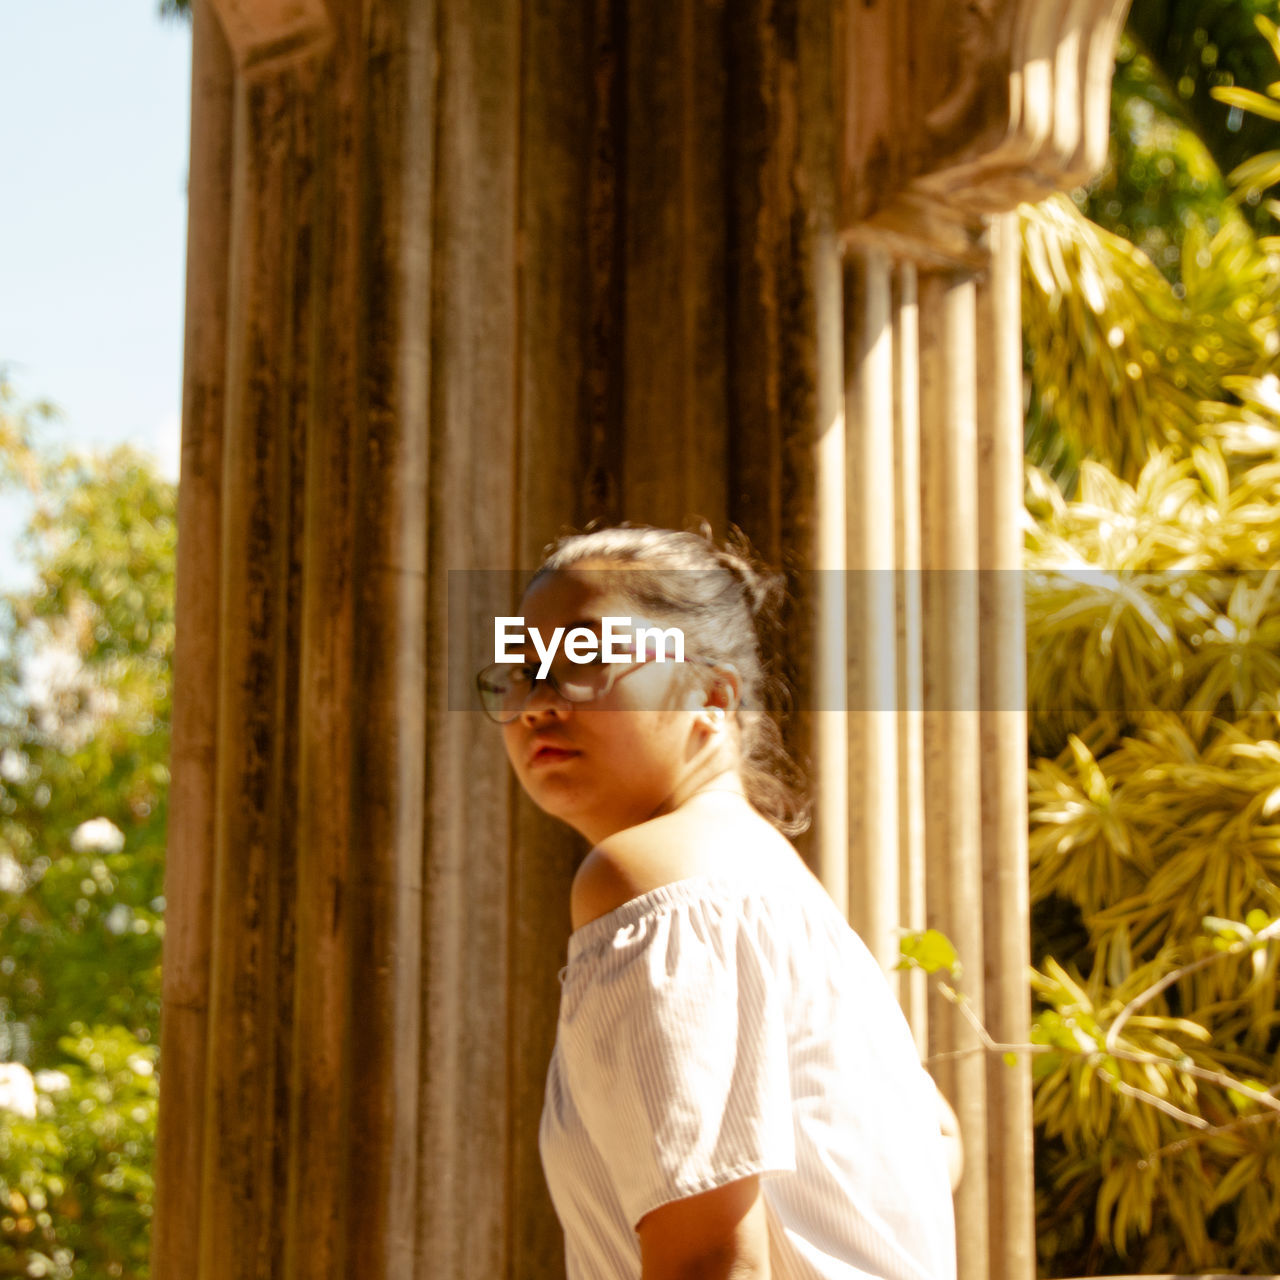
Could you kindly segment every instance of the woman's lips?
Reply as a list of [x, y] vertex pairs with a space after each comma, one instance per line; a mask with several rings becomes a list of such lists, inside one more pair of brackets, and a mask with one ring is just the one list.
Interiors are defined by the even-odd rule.
[[530, 764], [548, 764], [563, 761], [580, 754], [578, 750], [551, 744], [542, 744], [535, 749], [530, 759]]

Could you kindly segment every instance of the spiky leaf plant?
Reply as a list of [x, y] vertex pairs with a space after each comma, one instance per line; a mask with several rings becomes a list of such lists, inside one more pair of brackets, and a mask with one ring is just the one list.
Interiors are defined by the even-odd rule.
[[[1280, 150], [1268, 150], [1247, 160], [1232, 171], [1229, 178], [1243, 198], [1257, 199], [1261, 192], [1280, 182]], [[1237, 109], [1273, 122], [1280, 122], [1280, 80], [1268, 85], [1264, 94], [1240, 86], [1220, 86], [1211, 90], [1212, 96]], [[1256, 27], [1267, 42], [1276, 60], [1280, 64], [1280, 31], [1275, 22], [1265, 15], [1257, 14], [1254, 20]], [[1280, 218], [1280, 207], [1273, 207], [1271, 212]]]
[[1027, 425], [1027, 455], [1070, 486], [1082, 459], [1103, 460], [1120, 478], [1133, 482], [1154, 448], [1188, 448], [1201, 438], [1200, 401], [1220, 399], [1225, 378], [1263, 378], [1280, 357], [1280, 256], [1255, 239], [1242, 217], [1228, 217], [1215, 235], [1194, 223], [1183, 237], [1181, 283], [1171, 284], [1137, 247], [1088, 221], [1065, 196], [1023, 208], [1024, 277], [1023, 311], [1032, 399]]
[[[1173, 285], [1134, 247], [1088, 223], [1066, 199], [1024, 211], [1024, 314], [1030, 383], [1026, 544], [1030, 734], [1030, 846], [1035, 994], [1038, 1245], [1045, 1274], [1280, 1272], [1280, 990], [1280, 414], [1280, 240], [1258, 238], [1228, 209], [1215, 235], [1194, 224], [1184, 236], [1180, 280]], [[1276, 179], [1273, 153], [1231, 179], [1261, 188]], [[1223, 90], [1221, 98], [1243, 109], [1262, 109], [1257, 96]], [[1280, 57], [1275, 28], [1260, 26]]]
[[[1280, 1271], [1280, 1122], [1230, 1084], [1250, 1080], [1279, 1091], [1280, 1007], [1275, 940], [1240, 954], [1215, 954], [1223, 936], [1205, 928], [1211, 922], [1269, 921], [1280, 915], [1280, 569], [1280, 468], [1273, 454], [1240, 454], [1230, 448], [1243, 423], [1253, 434], [1280, 430], [1268, 383], [1241, 384], [1242, 403], [1208, 414], [1202, 443], [1160, 449], [1129, 483], [1096, 461], [1081, 465], [1076, 498], [1068, 501], [1044, 472], [1029, 470], [1028, 506], [1035, 519], [1027, 534], [1029, 685], [1034, 760], [1030, 775], [1031, 890], [1041, 937], [1056, 936], [1055, 953], [1040, 960], [1035, 1038], [1050, 1049], [1036, 1059], [1041, 1255], [1047, 1273]], [[1188, 966], [1190, 970], [1143, 1006], [1108, 1053], [1107, 1031], [1130, 1000]]]

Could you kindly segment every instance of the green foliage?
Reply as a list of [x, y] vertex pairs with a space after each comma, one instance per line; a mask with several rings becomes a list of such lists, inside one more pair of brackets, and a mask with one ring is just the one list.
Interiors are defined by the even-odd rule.
[[[153, 1034], [158, 1020], [158, 964], [168, 761], [174, 534], [173, 491], [128, 450], [97, 460], [66, 460], [48, 465], [26, 543], [38, 573], [35, 590], [9, 600], [0, 627], [0, 761], [0, 852], [10, 860], [9, 891], [0, 895], [0, 1034], [43, 1061], [71, 1021], [91, 1016]], [[123, 836], [123, 848], [80, 835], [82, 824], [102, 819]]]
[[[1030, 386], [1026, 544], [1031, 765], [1029, 801], [1035, 997], [1038, 1247], [1044, 1273], [1280, 1271], [1280, 1078], [1280, 950], [1280, 566], [1280, 258], [1267, 203], [1226, 183], [1262, 185], [1273, 159], [1261, 157], [1246, 109], [1275, 103], [1273, 27], [1254, 18], [1276, 6], [1256, 0], [1173, 1], [1166, 7], [1137, 3], [1117, 79], [1114, 164], [1082, 203], [1131, 241], [1092, 224], [1064, 199], [1025, 212], [1024, 314]], [[1200, 56], [1195, 74], [1178, 61]]]
[[1274, 367], [1280, 351], [1280, 256], [1266, 252], [1241, 220], [1229, 217], [1213, 236], [1201, 223], [1193, 223], [1183, 236], [1181, 284], [1171, 285], [1136, 246], [1093, 225], [1064, 197], [1022, 210], [1025, 257], [1023, 308], [1032, 402], [1027, 423], [1027, 456], [1070, 488], [1082, 459], [1101, 459], [1121, 478], [1134, 482], [1152, 452], [1170, 446], [1186, 451], [1200, 439], [1204, 420], [1201, 401], [1229, 399], [1229, 379], [1263, 379]]
[[1050, 755], [1061, 751], [1072, 733], [1088, 737], [1094, 747], [1108, 744], [1140, 715], [1155, 708], [1182, 712], [1201, 727], [1209, 715], [1240, 716], [1277, 711], [1280, 685], [1280, 576], [1274, 562], [1280, 543], [1280, 461], [1265, 460], [1232, 476], [1228, 456], [1211, 434], [1223, 424], [1206, 424], [1206, 442], [1179, 459], [1171, 449], [1153, 456], [1132, 486], [1097, 463], [1085, 463], [1080, 472], [1078, 501], [1068, 503], [1042, 473], [1030, 472], [1028, 507], [1035, 517], [1026, 550], [1033, 750]]
[[[1280, 580], [1273, 549], [1280, 541], [1280, 462], [1230, 454], [1222, 421], [1208, 421], [1203, 445], [1155, 454], [1131, 486], [1095, 462], [1082, 467], [1077, 501], [1067, 502], [1044, 476], [1032, 472], [1028, 587], [1029, 699], [1035, 759], [1029, 776], [1031, 893], [1042, 926], [1074, 916], [1077, 932], [1059, 932], [1037, 978], [1036, 1040], [1061, 1047], [1092, 1045], [1083, 1058], [1072, 1052], [1037, 1059], [1036, 1116], [1040, 1131], [1040, 1249], [1049, 1274], [1084, 1274], [1104, 1265], [1137, 1271], [1277, 1271], [1280, 1253], [1280, 1126], [1274, 1113], [1251, 1110], [1237, 1088], [1187, 1074], [1194, 1069], [1240, 1080], [1274, 1080], [1280, 1033], [1277, 943], [1272, 939], [1183, 975], [1126, 1026], [1124, 1044], [1140, 1061], [1119, 1062], [1100, 1051], [1101, 1034], [1133, 996], [1222, 947], [1250, 940], [1280, 912]], [[1123, 1090], [1143, 1089], [1174, 1109], [1164, 1113]], [[1188, 1130], [1178, 1111], [1210, 1126], [1209, 1137]]]
[[[1035, 1115], [1041, 1134], [1038, 1244], [1052, 1274], [1130, 1266], [1141, 1270], [1234, 1267], [1263, 1270], [1276, 1259], [1280, 1199], [1276, 1101], [1251, 1071], [1258, 1061], [1226, 1041], [1221, 1027], [1162, 1008], [1129, 1018], [1118, 1041], [1112, 1034], [1125, 1003], [1166, 977], [1169, 944], [1158, 962], [1136, 965], [1120, 979], [1102, 979], [1097, 968], [1083, 983], [1054, 960], [1047, 960], [1035, 983], [1042, 1004], [1033, 1039], [1048, 1051], [1035, 1058]], [[1214, 982], [1275, 1006], [1275, 948], [1253, 954], [1263, 962], [1247, 973], [1216, 965], [1195, 971], [1194, 977], [1221, 969]], [[1175, 988], [1166, 1004], [1197, 998]], [[1201, 935], [1190, 950], [1202, 950], [1209, 944]], [[1192, 983], [1194, 963], [1181, 967]]]
[[[1121, 38], [1112, 85], [1112, 152], [1107, 167], [1086, 188], [1075, 193], [1075, 201], [1095, 224], [1138, 246], [1173, 283], [1180, 275], [1183, 236], [1187, 228], [1198, 224], [1218, 231], [1224, 217], [1239, 217], [1227, 202], [1228, 190], [1215, 158], [1198, 133], [1186, 127], [1184, 105], [1156, 62], [1129, 35]], [[1220, 83], [1232, 84], [1229, 74]]]
[[36, 443], [42, 431], [57, 418], [57, 410], [48, 401], [26, 404], [19, 401], [5, 366], [0, 363], [0, 485], [19, 485], [29, 490], [37, 489], [41, 470]]
[[[1112, 91], [1112, 163], [1091, 190], [1087, 212], [1105, 226], [1135, 240], [1171, 278], [1176, 277], [1177, 250], [1188, 211], [1214, 224], [1213, 194], [1223, 186], [1221, 176], [1275, 142], [1268, 123], [1240, 111], [1225, 111], [1214, 93], [1224, 87], [1240, 87], [1260, 92], [1275, 76], [1271, 51], [1255, 24], [1259, 16], [1277, 16], [1276, 0], [1134, 0], [1118, 55]], [[1271, 219], [1265, 209], [1246, 209], [1252, 229], [1263, 234]]]
[[1199, 400], [1230, 400], [1232, 378], [1261, 378], [1275, 367], [1280, 348], [1276, 311], [1280, 282], [1280, 237], [1274, 235], [1280, 202], [1261, 199], [1261, 191], [1280, 174], [1274, 122], [1258, 113], [1278, 110], [1276, 0], [1135, 0], [1118, 54], [1113, 86], [1111, 156], [1106, 170], [1073, 197], [1089, 218], [1081, 217], [1063, 199], [1029, 213], [1024, 228], [1028, 252], [1024, 304], [1032, 394], [1028, 418], [1027, 455], [1071, 489], [1079, 462], [1090, 457], [1111, 463], [1124, 479], [1133, 481], [1151, 450], [1199, 437]]
[[146, 1228], [153, 1210], [154, 1192], [152, 1169], [158, 1094], [154, 1046], [142, 1044], [121, 1027], [86, 1028], [77, 1022], [59, 1042], [60, 1068], [36, 1074], [37, 1107], [32, 1117], [0, 1110], [0, 1256], [6, 1273], [70, 1280], [74, 1277], [136, 1277], [147, 1275], [149, 1238]]
[[145, 1276], [155, 1082], [148, 1075], [159, 1030], [163, 860], [167, 807], [175, 522], [175, 488], [155, 475], [145, 460], [126, 448], [98, 457], [62, 456], [41, 445], [33, 425], [43, 416], [18, 406], [9, 387], [0, 388], [0, 453], [33, 492], [34, 509], [23, 543], [36, 584], [0, 600], [0, 1058], [69, 1076], [69, 1091], [42, 1100], [40, 1114], [25, 1120], [0, 1111], [0, 1211], [7, 1194], [12, 1215], [0, 1224], [0, 1272], [20, 1260], [22, 1274]]
[[[1228, 177], [1244, 200], [1256, 202], [1265, 190], [1280, 182], [1280, 150], [1272, 149], [1247, 158], [1232, 170]], [[1238, 110], [1271, 122], [1280, 122], [1280, 81], [1267, 85], [1264, 93], [1244, 87], [1221, 87], [1214, 89], [1212, 96]], [[1259, 32], [1266, 40], [1280, 67], [1280, 32], [1274, 22], [1260, 14], [1255, 20]], [[1272, 201], [1267, 204], [1270, 212], [1280, 219], [1280, 203]]]
[[897, 969], [919, 969], [931, 976], [945, 970], [958, 978], [961, 974], [961, 968], [954, 945], [947, 936], [934, 929], [928, 929], [923, 931], [907, 933], [900, 941], [901, 958]]

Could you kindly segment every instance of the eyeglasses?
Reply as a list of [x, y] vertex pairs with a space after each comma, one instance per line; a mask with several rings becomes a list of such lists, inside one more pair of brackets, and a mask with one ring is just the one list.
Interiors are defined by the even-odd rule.
[[[519, 717], [540, 683], [547, 683], [564, 700], [573, 704], [587, 704], [607, 697], [617, 679], [627, 672], [655, 659], [646, 654], [620, 662], [607, 662], [597, 659], [583, 663], [572, 663], [558, 674], [550, 669], [545, 677], [538, 678], [539, 664], [502, 662], [491, 664], [480, 671], [475, 678], [482, 708], [491, 720], [499, 724], [511, 723]], [[694, 658], [685, 660], [712, 665], [709, 659]]]

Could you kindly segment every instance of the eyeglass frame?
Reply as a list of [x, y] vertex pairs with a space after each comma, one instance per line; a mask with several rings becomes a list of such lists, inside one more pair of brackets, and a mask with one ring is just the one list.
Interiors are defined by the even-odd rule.
[[612, 662], [604, 664], [609, 668], [605, 685], [600, 691], [586, 698], [571, 697], [566, 694], [553, 671], [549, 667], [546, 676], [531, 678], [528, 691], [520, 705], [510, 717], [502, 720], [492, 712], [486, 704], [482, 682], [489, 673], [517, 667], [537, 669], [538, 663], [496, 662], [488, 665], [477, 672], [474, 681], [482, 710], [490, 721], [501, 726], [517, 721], [541, 684], [549, 684], [558, 697], [573, 706], [587, 706], [608, 696], [617, 680], [628, 671], [653, 662], [670, 662], [674, 665], [691, 662], [716, 668], [724, 665], [702, 657], [687, 657], [682, 660], [653, 657], [645, 657], [623, 662]]

